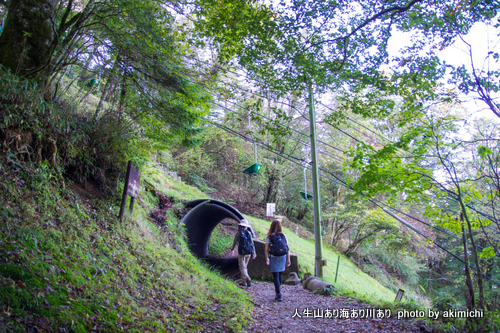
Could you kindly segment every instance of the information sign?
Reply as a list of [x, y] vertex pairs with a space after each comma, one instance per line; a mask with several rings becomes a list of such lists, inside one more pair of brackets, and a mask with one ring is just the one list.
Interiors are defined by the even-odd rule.
[[274, 203], [267, 203], [266, 216], [269, 217], [273, 217], [275, 212], [275, 208], [276, 204]]

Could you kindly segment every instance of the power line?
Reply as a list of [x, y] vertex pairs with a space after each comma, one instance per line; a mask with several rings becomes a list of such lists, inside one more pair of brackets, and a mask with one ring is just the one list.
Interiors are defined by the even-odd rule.
[[[475, 211], [481, 215], [497, 223], [500, 223], [494, 217], [488, 214], [478, 210], [474, 208], [469, 204], [465, 205], [471, 209]], [[354, 137], [342, 130], [336, 126], [328, 122], [324, 122], [335, 128], [341, 132], [352, 138], [354, 140], [358, 142], [364, 142]], [[500, 233], [500, 230], [495, 229], [489, 226], [483, 226], [498, 233]], [[458, 202], [458, 200], [452, 197], [448, 194], [448, 197], [456, 202]], [[481, 225], [483, 224], [480, 221]], [[442, 189], [439, 190], [443, 191]], [[439, 206], [442, 208], [444, 207]]]
[[267, 84], [263, 82], [262, 81], [252, 77], [249, 77], [248, 74], [244, 74], [238, 73], [227, 68], [222, 67], [222, 66], [210, 63], [204, 61], [196, 58], [185, 55], [181, 55], [182, 57], [190, 59], [195, 61], [204, 65], [211, 66], [218, 69], [222, 70], [222, 71], [231, 73], [236, 75], [240, 77], [243, 76], [245, 79], [254, 81], [258, 83], [259, 85], [263, 86], [267, 86]]
[[[261, 143], [257, 143], [262, 147], [267, 150], [284, 158], [302, 167], [303, 165], [295, 160], [306, 162], [299, 158], [289, 155], [288, 157], [281, 154]], [[335, 179], [329, 177], [324, 175], [321, 176], [326, 178], [342, 186], [344, 186], [354, 191], [354, 189], [329, 171], [322, 168], [319, 170], [324, 171], [332, 175]], [[211, 121], [214, 125], [220, 128], [230, 132], [246, 140], [250, 140], [247, 137], [227, 127], [216, 122]], [[433, 244], [446, 252], [454, 257], [464, 264], [466, 263], [462, 259], [445, 248], [432, 240], [431, 240]], [[363, 197], [377, 206], [383, 208], [379, 205], [384, 205], [394, 210], [399, 212], [398, 210], [392, 207], [385, 204], [380, 203], [373, 199], [369, 198], [360, 193]], [[490, 281], [500, 286], [500, 283], [489, 278], [486, 274], [482, 273], [485, 278]], [[410, 215], [401, 212], [402, 214], [425, 224], [425, 222], [421, 221]], [[469, 267], [478, 273], [477, 269], [472, 265], [468, 263]], [[306, 166], [307, 169], [311, 169], [309, 168]], [[420, 232], [421, 236], [423, 234]]]
[[[266, 85], [260, 81], [254, 78], [249, 77], [245, 74], [238, 73], [230, 70], [226, 68], [214, 64], [210, 64], [204, 61], [191, 57], [183, 55], [183, 57], [194, 60], [205, 65], [214, 67], [219, 69], [225, 72], [233, 73], [239, 77], [243, 77], [246, 80], [250, 80], [255, 81], [261, 85]], [[270, 100], [269, 96], [264, 96], [250, 90], [234, 84], [230, 82], [223, 82], [227, 85], [229, 85], [239, 90], [246, 92], [263, 99]], [[286, 103], [282, 101], [279, 101], [274, 103], [276, 103], [284, 105], [289, 107], [297, 111], [303, 118], [308, 119], [292, 104]], [[226, 79], [230, 78], [224, 73]]]
[[[483, 212], [479, 211], [467, 204], [465, 206], [473, 210], [479, 214], [489, 219], [493, 222], [494, 220], [497, 224], [499, 222], [493, 217]], [[457, 212], [451, 209], [438, 204], [438, 206], [442, 209], [446, 211], [453, 212], [451, 213], [457, 214]], [[482, 222], [480, 221], [479, 221], [481, 226], [482, 226], [491, 230], [497, 233], [500, 233], [500, 230], [493, 228], [489, 226], [483, 226]], [[450, 196], [448, 196], [450, 199], [457, 203], [458, 203], [458, 200]]]
[[[256, 144], [265, 149], [288, 160], [289, 161], [303, 168], [305, 164], [308, 171], [312, 169], [306, 165], [310, 165], [310, 163], [305, 160], [289, 154], [287, 156], [280, 153], [273, 149], [268, 145], [261, 142], [256, 141]], [[239, 133], [228, 127], [218, 123], [214, 121], [208, 120], [213, 124], [218, 127], [231, 133], [236, 136], [240, 137], [246, 141], [252, 141], [247, 137]], [[326, 177], [332, 181], [338, 183], [338, 181], [330, 178]], [[340, 183], [339, 183], [339, 185], [345, 185]], [[324, 170], [321, 167], [320, 170]]]
[[[457, 237], [457, 236], [450, 233], [434, 225], [432, 225], [419, 219], [415, 217], [402, 212], [399, 210], [386, 204], [376, 201], [373, 199], [369, 198], [367, 199], [378, 206], [383, 205], [393, 210], [417, 221], [421, 223], [446, 234], [452, 237], [458, 238]], [[337, 176], [330, 172], [330, 171], [320, 167], [319, 169], [322, 171], [332, 175], [332, 176], [336, 178], [336, 182], [339, 184], [344, 186], [352, 190], [354, 190], [354, 189], [343, 181], [339, 179], [338, 178]], [[484, 248], [478, 245], [475, 246], [483, 250]], [[275, 151], [270, 150], [268, 146], [267, 145], [266, 149], [273, 152]], [[247, 137], [242, 136], [247, 140], [250, 140], [246, 138]], [[263, 144], [258, 144], [260, 145], [264, 147]], [[331, 180], [334, 180], [329, 177], [327, 177]], [[280, 154], [283, 158], [284, 156]], [[300, 160], [304, 162], [306, 161], [302, 160]], [[364, 194], [363, 197], [365, 197]]]
[[[389, 142], [393, 142], [378, 133], [377, 133], [365, 126], [347, 116], [346, 115], [346, 119], [364, 128], [377, 136], [381, 137]], [[355, 137], [336, 126], [326, 121], [324, 122], [335, 128], [341, 132], [357, 142], [363, 142]], [[454, 237], [455, 236], [441, 229], [424, 222], [416, 218], [403, 213], [404, 215], [412, 218], [422, 223], [432, 227], [439, 231], [443, 232], [450, 236]], [[268, 99], [268, 96], [262, 96], [253, 92], [238, 86], [235, 88], [245, 91], [262, 98]], [[260, 146], [289, 160], [292, 161], [289, 157], [285, 157], [284, 155], [280, 154], [269, 148], [269, 146], [265, 147], [263, 144], [259, 143]], [[306, 119], [307, 119], [301, 112], [292, 105], [284, 103], [280, 104], [287, 105], [297, 111]], [[231, 71], [227, 69], [223, 69], [221, 66], [213, 66], [235, 74], [241, 77], [241, 74]], [[281, 126], [291, 129], [296, 132], [302, 135], [306, 135], [304, 133], [294, 130], [296, 129], [279, 124]], [[318, 103], [331, 111], [335, 111], [334, 110], [320, 102]], [[344, 153], [344, 151], [320, 141], [322, 143], [327, 145]], [[473, 209], [477, 212], [485, 216], [485, 213]], [[439, 247], [451, 254], [451, 253], [437, 244], [435, 244]], [[347, 186], [348, 185], [340, 181], [341, 185]], [[263, 83], [258, 80], [251, 78], [261, 84]], [[269, 120], [271, 119], [262, 115], [259, 115]], [[241, 108], [244, 108], [235, 103], [234, 104]], [[203, 62], [195, 58], [194, 60], [201, 62]], [[303, 142], [294, 140], [302, 144], [304, 144]], [[372, 203], [376, 204], [374, 201], [369, 199]], [[362, 134], [366, 134], [360, 131], [355, 129]], [[329, 172], [321, 168], [320, 167], [320, 170]], [[245, 75], [244, 75], [245, 79], [249, 78]], [[327, 154], [328, 156], [333, 157], [333, 156]], [[235, 111], [229, 110], [233, 113]], [[221, 107], [223, 106], [217, 104]], [[479, 246], [479, 248], [484, 249]], [[389, 206], [388, 207], [395, 209]], [[232, 85], [233, 87], [236, 85]], [[292, 162], [296, 163], [295, 161]], [[333, 177], [337, 178], [336, 176]]]
[[[226, 68], [221, 67], [217, 65], [209, 64], [201, 60], [186, 56], [183, 56], [188, 58], [204, 64], [205, 65], [209, 65], [234, 74], [238, 76], [243, 76], [244, 79], [251, 80], [255, 81], [260, 84], [264, 84], [261, 81], [254, 78], [249, 77], [245, 74], [238, 73], [230, 70]], [[348, 116], [344, 115], [346, 119], [364, 128], [370, 132], [392, 143], [392, 141], [387, 138], [383, 137], [381, 134], [377, 133]], [[225, 82], [233, 87], [264, 99], [270, 99], [266, 96], [263, 96], [242, 87], [229, 83]], [[300, 113], [304, 119], [309, 120], [306, 116], [301, 113], [299, 109], [292, 105], [282, 102], [278, 102], [281, 104], [286, 105]], [[328, 106], [319, 101], [314, 100], [319, 104], [323, 106], [333, 112], [335, 111]], [[338, 129], [337, 127], [329, 123], [328, 124]], [[358, 130], [356, 130], [362, 134], [366, 134]], [[359, 142], [360, 140], [350, 137]], [[343, 134], [350, 135], [344, 132], [343, 132]]]
[[[386, 206], [395, 211], [400, 213], [421, 223], [428, 226], [433, 228], [448, 235], [453, 237], [458, 238], [458, 237], [452, 234], [451, 234], [443, 229], [423, 221], [415, 217], [402, 212], [393, 207], [390, 206], [384, 203], [382, 203], [371, 198], [367, 198], [367, 200], [368, 200], [374, 204], [382, 208], [380, 205], [382, 205]], [[353, 188], [344, 182], [344, 186], [356, 192]], [[484, 248], [476, 244], [476, 245], [479, 249], [484, 250]], [[322, 170], [329, 173], [331, 173], [327, 170]], [[366, 196], [365, 195], [361, 193], [360, 194], [364, 197]], [[336, 176], [332, 174], [332, 176], [336, 177], [337, 178]], [[467, 242], [472, 245], [468, 240]], [[500, 255], [496, 254], [496, 256], [500, 256]]]
[[[383, 205], [395, 211], [415, 220], [423, 224], [433, 228], [448, 235], [454, 237], [458, 237], [436, 226], [430, 224], [419, 219], [415, 217], [402, 212], [399, 210], [384, 203], [379, 202], [371, 198], [366, 198], [366, 196], [362, 194], [365, 198], [374, 204], [382, 208], [380, 205]], [[352, 190], [354, 190], [352, 187], [340, 179], [334, 174], [330, 172], [330, 171], [320, 167], [320, 170], [327, 173], [331, 175], [336, 179], [334, 180], [328, 177], [327, 178], [331, 180], [336, 182], [336, 183]], [[272, 152], [284, 157], [293, 162], [299, 165], [302, 165], [269, 148], [270, 147], [261, 143], [257, 143], [261, 146]], [[238, 133], [237, 134], [241, 137], [248, 141], [251, 140], [242, 135]], [[225, 126], [222, 127], [229, 130], [234, 133], [237, 133]], [[302, 162], [307, 162], [305, 161], [294, 157], [294, 159], [299, 160]], [[475, 246], [483, 250], [484, 248], [478, 245]], [[214, 122], [212, 122], [218, 126], [223, 126]]]
[[[211, 64], [195, 58], [184, 56], [185, 57], [196, 61], [205, 65], [209, 65], [222, 70], [226, 72], [232, 73], [240, 77], [242, 76], [245, 79], [253, 80], [262, 85], [263, 84], [261, 81], [254, 78], [248, 77], [248, 75], [235, 72], [217, 65]], [[346, 119], [364, 128], [374, 134], [381, 137], [387, 141], [392, 142], [392, 141], [375, 132], [367, 127], [363, 125], [346, 115], [344, 115]], [[269, 100], [268, 96], [263, 96], [254, 92], [231, 83], [226, 83], [238, 89], [249, 93], [256, 96]], [[334, 125], [330, 123], [324, 122], [335, 128], [344, 134], [350, 137], [354, 140], [358, 142], [363, 142]], [[285, 103], [281, 101], [277, 103], [279, 103], [288, 106], [298, 112], [304, 119], [309, 120], [300, 110], [293, 105]], [[335, 111], [333, 109], [322, 103], [319, 101], [315, 101], [325, 107], [331, 111]], [[345, 152], [338, 148], [327, 144], [332, 148], [345, 153]], [[357, 129], [356, 129], [360, 134], [367, 135]], [[267, 117], [260, 115], [269, 120], [271, 120]], [[318, 140], [318, 141], [325, 145], [325, 143]], [[303, 135], [303, 133], [299, 133]]]
[[[191, 59], [208, 66], [212, 66], [216, 68], [220, 69], [226, 72], [232, 73], [247, 80], [251, 80], [255, 81], [260, 84], [265, 86], [265, 83], [257, 79], [250, 77], [246, 74], [242, 74], [217, 65], [211, 64], [202, 60], [187, 56], [183, 56], [189, 59]], [[393, 142], [381, 134], [374, 131], [362, 124], [348, 116], [344, 114], [345, 119], [354, 123], [364, 128], [368, 131], [381, 138], [389, 142]], [[260, 95], [259, 94], [239, 86], [231, 83], [225, 82], [233, 87], [259, 97], [269, 100], [269, 97]], [[336, 126], [328, 122], [324, 121], [326, 123], [357, 142], [362, 142], [366, 144], [363, 140], [358, 139]], [[278, 103], [288, 106], [298, 112], [304, 119], [309, 120], [300, 110], [293, 105], [279, 101]], [[319, 104], [331, 111], [336, 112], [332, 108], [319, 101], [314, 100]], [[366, 135], [367, 134], [354, 127], [354, 129], [362, 135]], [[329, 146], [340, 151], [345, 152], [335, 147]], [[264, 117], [268, 119], [270, 118]]]
[[[328, 122], [325, 121], [323, 122], [335, 128], [344, 134], [348, 136], [354, 140], [358, 142], [363, 142], [336, 126]], [[485, 213], [474, 208], [469, 205], [466, 205], [471, 209], [493, 221], [498, 222], [494, 217]], [[350, 120], [363, 127], [375, 134], [380, 136], [386, 140], [390, 142], [390, 140], [372, 131], [363, 125], [358, 123], [355, 121], [349, 118]], [[338, 148], [330, 145], [320, 140], [317, 141], [321, 143], [339, 151], [345, 154], [345, 152]], [[293, 131], [302, 135], [309, 136], [290, 127], [279, 124], [279, 125], [292, 130]], [[498, 233], [500, 233], [500, 231], [489, 226], [485, 226], [485, 227]], [[338, 160], [341, 160], [338, 158], [323, 152], [319, 152], [327, 156], [335, 158]], [[243, 107], [239, 105], [235, 102], [230, 102], [237, 106], [244, 109]], [[319, 103], [327, 108], [332, 111], [332, 109], [320, 102]], [[259, 115], [266, 119], [271, 120], [271, 119], [263, 115]], [[236, 112], [232, 110], [225, 108], [231, 112]], [[219, 103], [218, 105], [222, 107]], [[452, 199], [456, 201], [453, 197]]]
[[[460, 261], [465, 265], [465, 261], [464, 261], [456, 255], [449, 251], [445, 248], [432, 240], [430, 240], [432, 243], [452, 256]], [[500, 286], [500, 282], [495, 281], [490, 278], [484, 273], [481, 274], [485, 277], [485, 278], [491, 282], [495, 283], [498, 286]], [[381, 208], [382, 208], [375, 200], [371, 198], [367, 198], [361, 193], [360, 193], [362, 196], [377, 206]], [[472, 269], [477, 273], [478, 273], [477, 269], [472, 265], [468, 263], [469, 267]], [[352, 187], [344, 183], [349, 189], [354, 190]], [[413, 219], [417, 219], [409, 215], [402, 213], [405, 215]], [[383, 205], [385, 205], [395, 210], [395, 209], [385, 204]], [[476, 245], [476, 247], [482, 248], [480, 246]], [[423, 235], [420, 231], [419, 234]], [[338, 177], [336, 177], [332, 174], [336, 179]], [[467, 241], [469, 244], [471, 243]]]
[[323, 122], [333, 127], [342, 133], [346, 135], [357, 142], [361, 142], [365, 143], [365, 142], [358, 139], [336, 126], [330, 123], [323, 120]]
[[[294, 129], [294, 128], [278, 123], [279, 126], [292, 131], [296, 133], [309, 138], [309, 135]], [[346, 153], [344, 151], [323, 141], [319, 140], [318, 141], [318, 142], [326, 146], [336, 150], [342, 153]], [[227, 111], [235, 113], [240, 115], [241, 116], [245, 116], [242, 114], [227, 108], [217, 103], [215, 103], [219, 106], [227, 110]], [[342, 161], [340, 158], [329, 155], [326, 153], [322, 153], [341, 161]], [[310, 145], [309, 143], [305, 142], [302, 144], [309, 147]], [[271, 120], [267, 117], [259, 114], [259, 116], [261, 116], [264, 118]], [[236, 103], [234, 104], [240, 108], [244, 108]], [[290, 139], [296, 141], [296, 140], [290, 137]]]
[[[461, 239], [456, 235], [452, 234], [445, 230], [433, 224], [428, 223], [421, 220], [405, 213], [384, 203], [380, 203], [385, 206], [386, 206], [394, 211], [406, 216], [407, 217], [419, 222], [430, 227], [443, 233], [447, 234], [447, 235], [457, 239]], [[482, 250], [484, 250], [484, 248], [476, 244], [475, 245], [476, 247]], [[466, 242], [471, 245], [470, 240]]]
[[[278, 124], [279, 126], [284, 128], [289, 129], [296, 133], [306, 137], [310, 136], [293, 128], [279, 123]], [[216, 104], [216, 105], [230, 112], [235, 113], [243, 117], [247, 116], [236, 111], [230, 109], [216, 102], [213, 103]], [[326, 146], [336, 150], [340, 152], [344, 153], [346, 152], [337, 147], [331, 145], [327, 143], [320, 140], [318, 140], [318, 142]], [[245, 108], [237, 103], [235, 102], [230, 102], [240, 108], [245, 110]], [[259, 116], [264, 118], [268, 120], [273, 120], [263, 115], [259, 114]]]
[[[358, 122], [347, 115], [345, 114], [343, 114], [343, 118], [344, 117], [348, 120], [364, 128], [375, 135], [380, 137], [389, 142], [393, 142], [392, 141], [381, 134], [374, 131], [370, 129], [364, 125]], [[335, 112], [335, 110], [319, 101], [316, 102], [329, 110], [333, 112]], [[365, 134], [360, 131], [358, 130], [361, 134]]]

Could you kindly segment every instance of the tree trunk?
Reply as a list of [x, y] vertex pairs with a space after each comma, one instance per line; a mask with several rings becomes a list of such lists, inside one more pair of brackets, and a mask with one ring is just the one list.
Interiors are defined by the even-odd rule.
[[263, 204], [270, 203], [274, 203], [276, 200], [279, 179], [280, 178], [275, 175], [276, 170], [272, 170], [268, 175], [268, 184], [265, 193], [263, 202], [265, 203]]
[[54, 28], [53, 24], [55, 17], [55, 9], [57, 4], [57, 0], [11, 0], [3, 32], [0, 37], [0, 63], [17, 75], [35, 79], [42, 86], [48, 78], [47, 72], [43, 70], [49, 65], [52, 55], [51, 45], [54, 38]]
[[102, 110], [104, 103], [104, 102], [106, 99], [111, 86], [111, 83], [113, 83], [109, 80], [104, 87], [102, 93], [101, 97], [95, 112], [94, 115], [94, 123], [98, 119]]
[[336, 236], [336, 229], [335, 231], [337, 217], [334, 217], [332, 220], [332, 225], [331, 229], [332, 231], [332, 235], [330, 243], [330, 245], [336, 245], [335, 234]]
[[477, 270], [477, 279], [479, 298], [479, 305], [480, 309], [484, 310], [484, 302], [483, 279], [482, 272], [481, 268], [474, 239], [472, 233], [472, 227], [464, 204], [460, 198], [460, 202], [462, 209], [461, 215], [465, 218], [467, 225], [468, 232], [472, 247], [472, 251], [474, 258]]
[[[330, 244], [335, 246], [338, 240], [335, 240], [335, 235], [336, 233], [335, 227], [336, 227], [337, 216], [335, 216], [332, 221], [332, 235]], [[334, 199], [333, 202], [334, 209], [335, 215], [337, 212], [337, 208], [338, 204], [340, 201], [339, 196], [341, 187], [338, 187], [337, 194], [335, 197], [335, 192], [333, 192]], [[334, 240], [335, 241], [335, 245], [334, 242]]]
[[119, 100], [117, 110], [117, 115], [122, 116], [123, 114], [123, 110], [125, 106], [125, 99], [127, 95], [127, 73], [128, 72], [124, 71], [121, 78]]
[[118, 55], [116, 60], [115, 61], [111, 70], [110, 70], [108, 75], [106, 84], [104, 86], [100, 100], [95, 112], [94, 117], [94, 121], [95, 121], [99, 118], [105, 101], [109, 99], [108, 97], [110, 94], [112, 88], [115, 88], [115, 81], [117, 81], [117, 78], [118, 74], [116, 73], [117, 67], [118, 62], [122, 60], [121, 59], [120, 55]]
[[465, 230], [463, 224], [463, 220], [462, 216], [461, 216], [462, 240], [463, 240], [464, 252], [465, 270], [466, 284], [468, 288], [468, 294], [466, 298], [466, 305], [468, 310], [473, 310], [474, 306], [474, 291], [472, 281], [470, 274], [468, 251]]

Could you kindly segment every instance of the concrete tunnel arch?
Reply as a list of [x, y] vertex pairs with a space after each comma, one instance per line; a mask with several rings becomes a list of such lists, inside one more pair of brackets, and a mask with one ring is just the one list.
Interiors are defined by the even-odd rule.
[[244, 219], [243, 215], [235, 208], [228, 204], [218, 200], [210, 199], [197, 199], [187, 202], [184, 206], [190, 210], [181, 221], [186, 229], [188, 244], [190, 251], [196, 256], [205, 260], [223, 271], [238, 269], [238, 260], [236, 257], [232, 258], [219, 258], [209, 256], [208, 251], [209, 240], [214, 229], [221, 221], [227, 218], [231, 218], [238, 223]]

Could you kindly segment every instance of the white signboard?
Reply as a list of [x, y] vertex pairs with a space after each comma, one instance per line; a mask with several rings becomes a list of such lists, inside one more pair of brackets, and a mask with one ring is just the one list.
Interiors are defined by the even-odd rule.
[[266, 216], [268, 217], [270, 217], [274, 216], [275, 210], [275, 208], [276, 204], [274, 203], [267, 203]]

